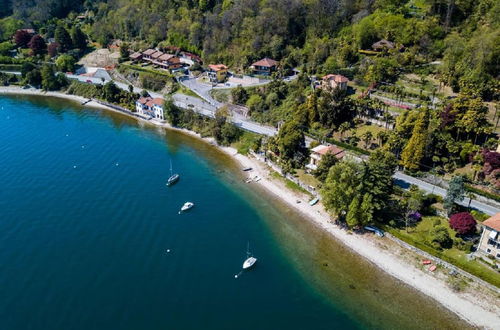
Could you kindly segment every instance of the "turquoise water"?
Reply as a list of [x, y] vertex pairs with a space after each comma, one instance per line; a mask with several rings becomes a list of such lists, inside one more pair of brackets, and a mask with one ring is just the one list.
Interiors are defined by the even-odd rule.
[[[229, 158], [217, 152], [215, 148], [190, 137], [141, 125], [120, 115], [82, 108], [65, 100], [35, 97], [0, 97], [0, 329], [344, 329], [367, 328], [455, 328], [464, 325], [454, 316], [376, 269], [331, 240], [261, 192], [243, 184], [238, 170]], [[235, 279], [234, 275], [240, 271], [248, 242], [259, 261], [255, 268]], [[182, 177], [174, 187], [165, 187], [170, 160]], [[188, 200], [197, 204], [190, 212], [180, 215], [177, 210]], [[416, 304], [408, 311], [407, 303]]]

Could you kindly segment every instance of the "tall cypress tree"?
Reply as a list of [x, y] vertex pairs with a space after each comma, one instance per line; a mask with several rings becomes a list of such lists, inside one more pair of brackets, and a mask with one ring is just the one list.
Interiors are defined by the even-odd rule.
[[55, 33], [55, 40], [60, 46], [60, 50], [61, 52], [65, 52], [71, 49], [72, 47], [72, 42], [71, 37], [66, 29], [61, 25], [60, 25], [56, 28]]
[[413, 170], [418, 170], [420, 167], [420, 163], [424, 156], [428, 138], [428, 134], [429, 116], [427, 110], [420, 114], [416, 123], [412, 131], [412, 134], [401, 155], [401, 163], [406, 169]]

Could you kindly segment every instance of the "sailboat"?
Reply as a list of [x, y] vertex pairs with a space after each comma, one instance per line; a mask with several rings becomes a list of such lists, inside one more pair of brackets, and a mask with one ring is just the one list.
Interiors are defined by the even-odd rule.
[[249, 242], [247, 245], [247, 258], [244, 262], [242, 267], [244, 270], [250, 268], [256, 263], [257, 259], [251, 255], [249, 248]]
[[174, 184], [178, 181], [180, 177], [179, 174], [173, 174], [172, 166], [172, 162], [170, 160], [170, 176], [167, 181], [166, 185], [169, 186], [173, 185]]

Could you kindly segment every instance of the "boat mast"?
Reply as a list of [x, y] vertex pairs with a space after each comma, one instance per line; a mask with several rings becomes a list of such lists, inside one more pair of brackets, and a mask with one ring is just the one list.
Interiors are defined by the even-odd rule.
[[172, 177], [173, 173], [172, 166], [172, 162], [170, 158], [170, 174]]

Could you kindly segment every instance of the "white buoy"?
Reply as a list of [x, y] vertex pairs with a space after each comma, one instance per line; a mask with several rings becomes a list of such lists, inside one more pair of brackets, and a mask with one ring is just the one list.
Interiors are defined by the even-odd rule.
[[66, 138], [67, 137], [70, 135], [66, 134]]
[[115, 163], [115, 166], [119, 166], [119, 163]]
[[171, 252], [170, 251], [170, 249], [167, 249], [167, 253]]
[[233, 276], [236, 278], [238, 278], [238, 275]]
[[78, 167], [75, 165], [72, 167], [76, 169]]

